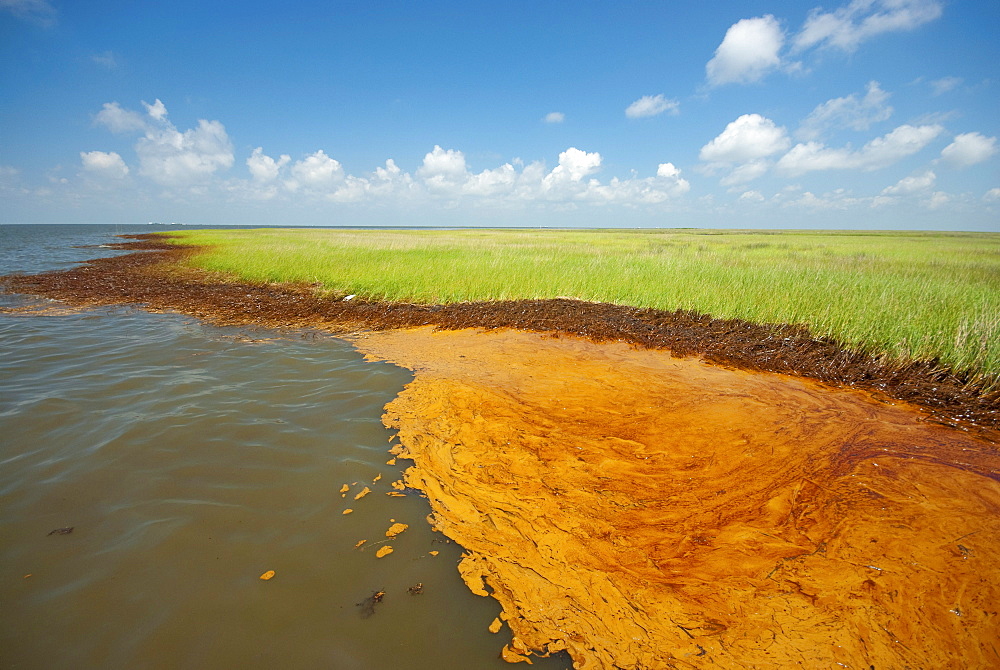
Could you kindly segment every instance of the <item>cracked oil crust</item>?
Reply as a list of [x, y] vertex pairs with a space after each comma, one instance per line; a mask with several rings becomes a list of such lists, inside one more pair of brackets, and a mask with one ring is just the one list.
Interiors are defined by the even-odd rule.
[[781, 375], [741, 372], [653, 351], [512, 331], [436, 331], [423, 329], [361, 335], [355, 342], [366, 354], [414, 369], [417, 378], [387, 409], [386, 424], [399, 430], [399, 456], [414, 459], [405, 484], [428, 492], [436, 527], [468, 550], [460, 571], [473, 592], [498, 599], [514, 635], [503, 657], [568, 650], [578, 668], [754, 668], [793, 667], [960, 668], [997, 666], [1000, 635], [1000, 459], [992, 442], [924, 422], [912, 408], [875, 402], [867, 395]]

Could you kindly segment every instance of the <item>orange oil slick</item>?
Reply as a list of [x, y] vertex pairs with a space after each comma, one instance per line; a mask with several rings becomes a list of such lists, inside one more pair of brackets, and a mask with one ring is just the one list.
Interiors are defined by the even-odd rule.
[[1000, 452], [993, 441], [929, 423], [909, 407], [884, 404], [865, 394], [791, 377], [731, 370], [659, 352], [514, 331], [433, 331], [427, 328], [366, 334], [355, 341], [364, 353], [416, 370], [416, 379], [386, 409], [385, 422], [399, 430], [398, 456], [414, 460], [404, 483], [428, 493], [434, 526], [468, 550], [459, 570], [474, 593], [496, 597], [514, 636], [502, 653], [507, 660], [566, 649], [578, 668], [762, 668], [766, 667], [955, 668], [1000, 667]]

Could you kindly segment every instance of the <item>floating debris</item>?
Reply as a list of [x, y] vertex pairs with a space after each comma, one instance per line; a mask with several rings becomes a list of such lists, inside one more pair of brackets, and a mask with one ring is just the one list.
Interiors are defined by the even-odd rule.
[[69, 534], [73, 532], [74, 527], [65, 527], [61, 528], [58, 528], [51, 531], [46, 535], [50, 536], [54, 534], [63, 535]]
[[393, 523], [393, 525], [386, 531], [385, 536], [391, 538], [395, 537], [403, 532], [408, 528], [408, 524], [398, 523]]
[[266, 581], [272, 579], [276, 574], [274, 570], [269, 570], [260, 575], [259, 579]]
[[380, 603], [381, 603], [385, 595], [383, 589], [375, 592], [356, 605], [361, 608], [360, 614], [362, 619], [366, 619], [372, 616], [375, 612], [375, 606]]
[[408, 593], [411, 595], [419, 595], [423, 593], [423, 583], [417, 583], [417, 584], [408, 588]]
[[359, 541], [354, 545], [355, 548], [359, 548], [367, 542], [367, 539], [363, 539]]
[[353, 512], [353, 509], [349, 508], [348, 508], [344, 510], [343, 509], [342, 514], [345, 515], [349, 514]]
[[386, 545], [377, 550], [376, 554], [376, 558], [381, 558], [390, 554], [393, 553], [393, 549], [391, 545]]
[[439, 553], [439, 551], [435, 550], [428, 552], [430, 556], [437, 556]]
[[489, 631], [494, 634], [498, 633], [502, 627], [502, 623], [499, 618], [495, 618], [488, 628]]
[[373, 479], [373, 483], [377, 482], [382, 479], [382, 474], [380, 473]]
[[366, 485], [353, 499], [358, 500], [372, 492], [371, 491]]

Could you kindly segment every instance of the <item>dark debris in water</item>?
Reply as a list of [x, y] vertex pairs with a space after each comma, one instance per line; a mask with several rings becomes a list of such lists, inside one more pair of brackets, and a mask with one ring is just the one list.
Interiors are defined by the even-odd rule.
[[362, 601], [356, 604], [360, 609], [360, 616], [364, 619], [370, 618], [375, 612], [375, 607], [383, 601], [385, 594], [384, 590], [380, 590], [374, 592]]
[[50, 531], [47, 535], [50, 536], [55, 534], [58, 535], [66, 535], [72, 533], [75, 527], [63, 527], [61, 528], [57, 528]]
[[138, 304], [152, 310], [179, 311], [225, 325], [255, 325], [284, 328], [320, 328], [337, 331], [378, 330], [430, 325], [443, 329], [481, 328], [490, 329], [508, 328], [585, 338], [594, 341], [624, 341], [640, 347], [667, 350], [678, 356], [698, 356], [709, 362], [738, 368], [796, 375], [837, 385], [868, 390], [884, 398], [912, 403], [928, 411], [930, 420], [959, 428], [1000, 428], [1000, 390], [988, 389], [968, 375], [947, 370], [933, 361], [898, 362], [847, 348], [830, 339], [814, 337], [804, 325], [757, 324], [734, 319], [720, 319], [687, 310], [669, 311], [566, 299], [498, 301], [433, 305], [366, 301], [359, 298], [347, 301], [317, 295], [313, 287], [302, 285], [236, 283], [177, 266], [176, 262], [195, 250], [168, 244], [151, 235], [124, 236], [136, 240], [114, 246], [144, 252], [94, 260], [69, 270], [32, 275], [11, 275], [0, 278], [2, 290], [50, 297], [77, 306]]

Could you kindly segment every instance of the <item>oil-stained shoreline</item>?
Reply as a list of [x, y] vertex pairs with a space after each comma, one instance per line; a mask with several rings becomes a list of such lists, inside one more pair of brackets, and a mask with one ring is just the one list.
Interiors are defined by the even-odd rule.
[[[77, 306], [140, 303], [154, 310], [176, 310], [224, 323], [366, 331], [351, 338], [366, 353], [419, 371], [415, 382], [387, 407], [386, 423], [399, 429], [399, 455], [414, 460], [405, 482], [428, 493], [435, 526], [469, 550], [459, 569], [472, 591], [499, 599], [514, 637], [503, 653], [507, 659], [567, 649], [579, 668], [760, 667], [838, 663], [847, 667], [967, 667], [999, 662], [996, 602], [1000, 595], [1000, 459], [996, 447], [997, 399], [930, 365], [895, 366], [849, 351], [790, 326], [768, 326], [566, 300], [427, 306], [321, 299], [308, 287], [237, 285], [169, 265], [181, 251], [143, 240], [147, 253], [100, 260], [70, 271], [5, 278], [6, 289], [56, 298]], [[880, 396], [915, 401], [938, 422], [974, 429], [969, 434], [928, 423], [909, 406], [873, 401]], [[843, 391], [786, 376], [738, 372], [736, 368], [787, 372], [879, 393]], [[728, 366], [671, 357], [660, 348]], [[485, 337], [469, 328], [497, 330]]]
[[791, 374], [837, 385], [871, 391], [888, 399], [909, 402], [927, 411], [931, 420], [962, 428], [1000, 428], [1000, 389], [986, 390], [965, 375], [952, 373], [933, 362], [917, 361], [901, 363], [846, 348], [831, 340], [813, 337], [806, 327], [786, 324], [756, 324], [734, 319], [721, 319], [686, 311], [666, 311], [563, 299], [523, 300], [437, 305], [339, 300], [320, 296], [309, 286], [242, 283], [179, 267], [174, 262], [195, 250], [165, 243], [160, 235], [121, 235], [135, 241], [113, 246], [145, 252], [92, 260], [70, 270], [0, 277], [0, 289], [52, 298], [76, 306], [139, 304], [154, 310], [175, 310], [225, 324], [257, 324], [275, 327], [312, 327], [345, 332], [361, 329], [380, 330], [430, 325], [441, 329], [506, 328], [580, 337], [596, 342], [621, 341], [643, 348], [664, 349], [677, 356], [697, 356], [708, 362], [744, 369]]

